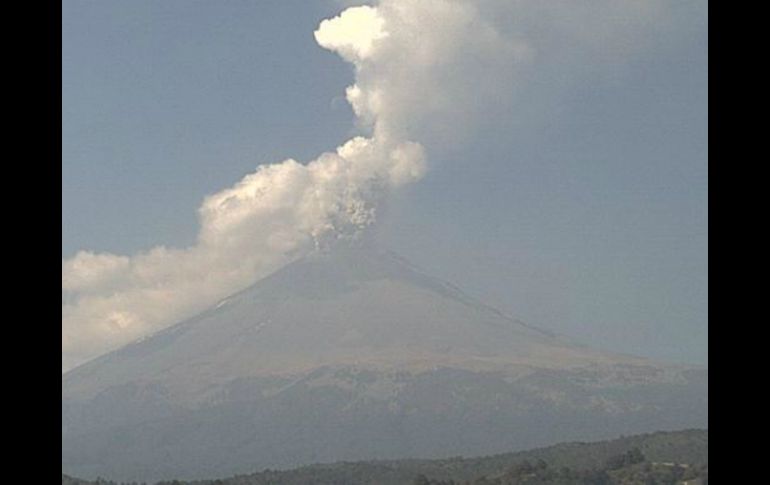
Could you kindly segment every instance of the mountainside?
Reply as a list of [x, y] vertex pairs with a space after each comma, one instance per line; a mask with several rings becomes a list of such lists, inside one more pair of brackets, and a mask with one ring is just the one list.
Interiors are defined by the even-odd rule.
[[534, 447], [570, 439], [596, 439], [643, 431], [707, 426], [707, 371], [588, 349], [519, 322], [467, 296], [453, 286], [427, 276], [397, 256], [368, 249], [347, 247], [318, 253], [295, 262], [193, 318], [78, 367], [62, 377], [62, 471], [89, 479], [98, 475], [128, 480], [222, 476], [267, 467], [289, 467], [315, 462], [379, 458], [428, 457], [492, 453]]

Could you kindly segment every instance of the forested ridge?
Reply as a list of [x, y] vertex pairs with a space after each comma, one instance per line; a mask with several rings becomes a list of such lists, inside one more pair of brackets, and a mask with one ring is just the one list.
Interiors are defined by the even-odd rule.
[[[156, 485], [355, 485], [359, 484], [456, 485], [606, 485], [624, 484], [665, 485], [671, 484], [708, 485], [708, 430], [687, 430], [674, 432], [660, 432], [591, 443], [573, 442], [521, 452], [471, 458], [458, 457], [432, 460], [410, 459], [383, 461], [342, 462], [307, 466], [289, 470], [266, 470], [250, 474], [218, 479], [189, 481], [175, 480], [156, 482]], [[92, 481], [76, 479], [63, 474], [62, 485], [151, 485], [138, 482], [115, 482], [103, 479]]]

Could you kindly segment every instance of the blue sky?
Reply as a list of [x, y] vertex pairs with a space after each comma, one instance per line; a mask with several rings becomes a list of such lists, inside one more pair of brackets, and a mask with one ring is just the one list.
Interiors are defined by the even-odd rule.
[[[560, 36], [534, 29], [527, 35], [555, 46], [547, 63], [534, 63], [511, 103], [484, 112], [458, 143], [447, 143], [435, 126], [422, 131], [430, 169], [423, 180], [396, 192], [377, 228], [379, 240], [430, 272], [528, 322], [602, 348], [677, 361], [706, 364], [708, 355], [707, 92], [708, 88], [707, 3], [694, 1], [673, 3], [663, 18], [637, 28], [633, 49], [601, 44], [584, 48], [559, 45]], [[204, 197], [231, 185], [259, 165], [294, 158], [303, 163], [336, 146], [358, 131], [343, 89], [353, 81], [353, 68], [312, 39], [319, 22], [340, 12], [342, 2], [293, 0], [249, 2], [71, 0], [63, 3], [62, 90], [62, 258], [70, 258], [80, 249], [129, 255], [155, 246], [184, 247], [193, 244], [199, 227], [196, 211]]]

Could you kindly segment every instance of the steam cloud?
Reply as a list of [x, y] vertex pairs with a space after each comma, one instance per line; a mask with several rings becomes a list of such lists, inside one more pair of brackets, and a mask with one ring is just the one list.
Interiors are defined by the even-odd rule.
[[[549, 2], [549, 8], [536, 1], [382, 0], [375, 6], [352, 6], [334, 18], [322, 21], [314, 36], [320, 46], [335, 52], [355, 66], [355, 81], [345, 92], [360, 125], [370, 135], [357, 137], [305, 164], [292, 160], [262, 166], [231, 187], [206, 198], [199, 209], [200, 229], [196, 244], [187, 248], [160, 247], [132, 256], [82, 251], [62, 263], [62, 366], [64, 370], [188, 317], [317, 247], [355, 236], [376, 220], [378, 208], [392, 190], [420, 179], [426, 171], [424, 148], [411, 137], [469, 124], [512, 89], [514, 79], [538, 52], [511, 31], [496, 24], [517, 12], [525, 19], [538, 15], [558, 21], [558, 9], [573, 9], [571, 2]], [[648, 11], [653, 2], [604, 1], [592, 2], [594, 12], [605, 9], [609, 15], [617, 14], [618, 6], [646, 3]]]

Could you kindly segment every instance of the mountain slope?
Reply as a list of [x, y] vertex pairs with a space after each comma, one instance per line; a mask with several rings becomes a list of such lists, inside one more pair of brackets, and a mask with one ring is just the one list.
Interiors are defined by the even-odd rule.
[[600, 352], [576, 345], [515, 320], [468, 297], [450, 285], [427, 276], [397, 256], [368, 249], [344, 247], [301, 259], [201, 314], [70, 371], [63, 376], [63, 468], [74, 475], [88, 477], [99, 475], [128, 479], [187, 478], [230, 474], [259, 467], [293, 466], [318, 461], [485, 453], [543, 445], [562, 440], [598, 438], [639, 431], [707, 425], [706, 371], [659, 364], [643, 359]]

